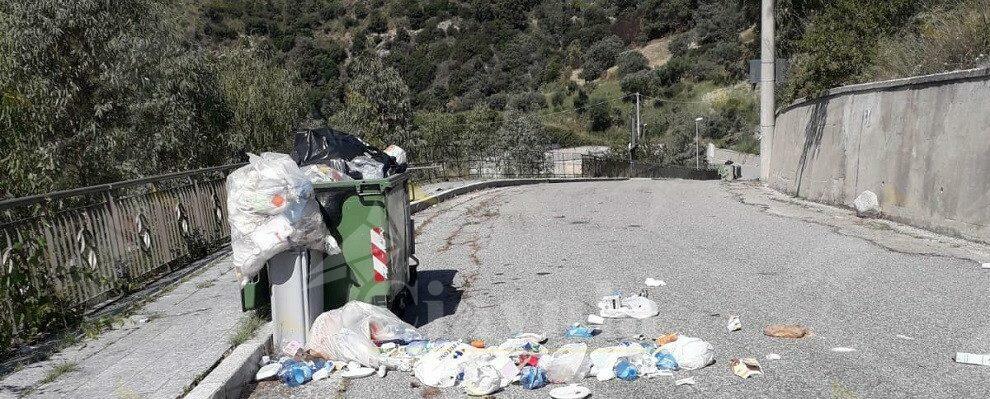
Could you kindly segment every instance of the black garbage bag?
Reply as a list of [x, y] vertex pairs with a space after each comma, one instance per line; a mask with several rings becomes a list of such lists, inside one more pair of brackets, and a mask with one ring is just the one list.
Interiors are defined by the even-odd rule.
[[[323, 164], [340, 168], [341, 160], [346, 162], [362, 156], [367, 156], [383, 165], [382, 176], [388, 176], [399, 171], [395, 159], [382, 151], [366, 143], [359, 138], [349, 134], [329, 128], [320, 128], [297, 131], [294, 136], [293, 150], [291, 154], [292, 159], [300, 166]], [[354, 170], [341, 170], [356, 179], [362, 179], [361, 172]]]

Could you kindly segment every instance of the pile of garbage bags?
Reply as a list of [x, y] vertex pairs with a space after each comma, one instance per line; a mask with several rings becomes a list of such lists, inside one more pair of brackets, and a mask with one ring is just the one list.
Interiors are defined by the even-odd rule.
[[236, 277], [243, 286], [259, 272], [272, 256], [294, 247], [304, 247], [332, 254], [340, 253], [339, 245], [329, 233], [313, 188], [313, 183], [328, 183], [357, 179], [378, 179], [406, 170], [406, 153], [394, 144], [383, 151], [369, 145], [358, 138], [332, 129], [322, 128], [296, 132], [292, 155], [267, 152], [260, 155], [248, 154], [249, 164], [231, 172], [227, 179], [227, 201], [231, 236], [232, 258]]

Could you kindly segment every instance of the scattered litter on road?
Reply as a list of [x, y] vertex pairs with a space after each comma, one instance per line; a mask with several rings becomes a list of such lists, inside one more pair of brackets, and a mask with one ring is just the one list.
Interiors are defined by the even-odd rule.
[[695, 385], [696, 381], [694, 377], [688, 377], [686, 378], [680, 379], [675, 381], [675, 385], [677, 386], [686, 385]]
[[975, 354], [971, 353], [957, 352], [954, 359], [958, 363], [978, 365], [990, 366], [990, 354]]
[[656, 362], [655, 364], [658, 369], [662, 371], [676, 371], [679, 367], [677, 362], [673, 355], [661, 351], [657, 351], [654, 355]]
[[732, 358], [730, 361], [730, 366], [734, 374], [744, 379], [748, 378], [754, 375], [762, 374], [762, 369], [756, 358]]
[[582, 368], [587, 350], [587, 345], [582, 343], [564, 344], [552, 354], [541, 357], [538, 366], [546, 370], [548, 381], [555, 383], [563, 383], [584, 378], [584, 374]]
[[810, 330], [806, 327], [801, 325], [793, 325], [776, 324], [772, 325], [768, 325], [764, 330], [764, 334], [767, 336], [779, 338], [802, 338], [809, 334]]
[[617, 378], [627, 381], [632, 381], [638, 379], [639, 375], [638, 371], [635, 366], [626, 360], [622, 360], [615, 365], [614, 369], [614, 373]]
[[544, 386], [548, 383], [545, 370], [541, 368], [533, 366], [526, 366], [522, 368], [519, 382], [524, 389], [531, 390], [542, 388]]
[[983, 262], [981, 266], [982, 269], [990, 269], [990, 262]]
[[347, 378], [354, 379], [367, 377], [375, 373], [376, 373], [376, 369], [369, 367], [365, 367], [361, 365], [357, 362], [352, 361], [347, 364], [341, 374], [342, 377]]
[[592, 314], [587, 316], [587, 322], [590, 324], [600, 325], [605, 324], [605, 320], [602, 316]]
[[484, 340], [480, 339], [475, 339], [470, 341], [470, 345], [476, 348], [485, 348], [486, 345]]
[[620, 318], [629, 317], [637, 319], [643, 319], [655, 316], [659, 313], [659, 307], [657, 303], [650, 299], [639, 295], [635, 295], [624, 298], [617, 295], [604, 296], [598, 304], [600, 316], [606, 318]]
[[739, 318], [739, 316], [733, 316], [730, 316], [729, 320], [726, 326], [726, 329], [730, 332], [737, 331], [742, 329], [741, 322]]
[[662, 346], [666, 344], [677, 340], [678, 334], [676, 333], [670, 333], [662, 335], [656, 339], [656, 343], [658, 346]]
[[598, 330], [593, 328], [588, 327], [575, 323], [565, 332], [564, 337], [569, 338], [578, 338], [587, 339], [591, 338], [598, 333]]
[[834, 347], [830, 349], [832, 352], [841, 353], [846, 353], [858, 351], [856, 349], [848, 347]]
[[665, 281], [652, 278], [647, 278], [644, 283], [649, 287], [655, 287], [666, 286], [667, 284]]
[[781, 355], [774, 353], [770, 353], [765, 356], [765, 359], [770, 360], [781, 360]]
[[896, 337], [901, 339], [906, 340], [912, 341], [916, 339], [915, 338], [905, 335], [901, 334], [897, 334]]
[[553, 389], [549, 393], [552, 399], [582, 399], [590, 395], [591, 393], [590, 389], [576, 384], [572, 384], [567, 386]]

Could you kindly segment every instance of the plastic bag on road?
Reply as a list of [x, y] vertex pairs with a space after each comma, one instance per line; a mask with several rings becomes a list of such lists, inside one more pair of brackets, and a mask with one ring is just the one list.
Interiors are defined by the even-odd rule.
[[582, 343], [568, 344], [562, 346], [551, 355], [546, 355], [540, 358], [539, 363], [539, 367], [545, 369], [548, 381], [555, 383], [562, 383], [579, 380], [585, 377], [590, 367], [590, 363], [587, 359], [586, 355], [587, 351], [587, 345]]
[[713, 345], [699, 338], [697, 338], [679, 335], [677, 339], [660, 347], [659, 351], [672, 355], [680, 369], [685, 370], [690, 370], [699, 369], [713, 363], [715, 354]]
[[264, 153], [260, 155], [249, 154], [250, 164], [233, 171], [226, 181], [228, 211], [231, 230], [232, 261], [239, 281], [243, 285], [262, 268], [265, 262], [273, 256], [294, 246], [303, 246], [330, 253], [338, 249], [335, 241], [325, 244], [325, 237], [329, 237], [318, 206], [314, 198], [311, 182], [288, 155], [275, 153]]
[[395, 341], [404, 342], [424, 339], [422, 335], [414, 328], [383, 308], [357, 301], [351, 301], [340, 308], [323, 313], [315, 319], [311, 328], [307, 349], [324, 358], [343, 361], [355, 361], [364, 366], [377, 368], [381, 360], [380, 351], [376, 344]]
[[469, 396], [484, 396], [495, 392], [509, 385], [519, 374], [519, 369], [509, 357], [503, 354], [485, 354], [471, 357], [462, 364], [463, 379], [461, 384]]

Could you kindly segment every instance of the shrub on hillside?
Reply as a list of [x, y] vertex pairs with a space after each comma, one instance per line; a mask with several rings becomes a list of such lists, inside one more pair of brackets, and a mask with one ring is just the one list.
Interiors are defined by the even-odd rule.
[[648, 68], [648, 61], [644, 55], [637, 51], [630, 50], [621, 53], [617, 58], [617, 73], [619, 77], [623, 77], [631, 73], [641, 71]]

